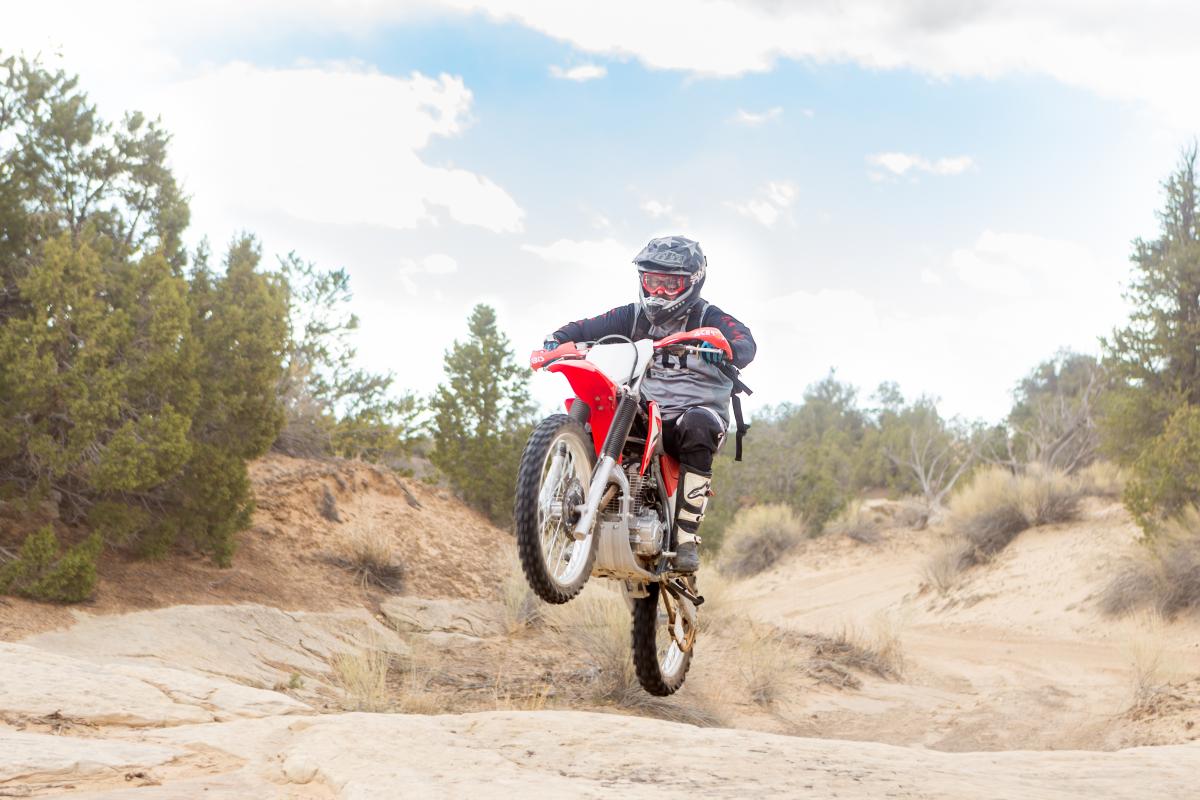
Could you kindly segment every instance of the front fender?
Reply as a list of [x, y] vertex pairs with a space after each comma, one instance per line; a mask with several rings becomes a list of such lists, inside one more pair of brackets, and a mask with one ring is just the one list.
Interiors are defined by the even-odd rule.
[[601, 455], [604, 442], [612, 423], [617, 401], [617, 387], [608, 377], [590, 362], [583, 360], [559, 360], [546, 367], [547, 371], [561, 373], [567, 379], [578, 398], [587, 404], [590, 410], [589, 422], [591, 426], [592, 436], [597, 455]]

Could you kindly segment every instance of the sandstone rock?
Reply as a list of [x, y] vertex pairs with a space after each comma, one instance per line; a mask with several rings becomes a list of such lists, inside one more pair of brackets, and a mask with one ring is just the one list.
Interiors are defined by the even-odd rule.
[[0, 642], [0, 713], [15, 721], [61, 716], [67, 720], [102, 725], [157, 726], [312, 712], [310, 707], [281, 693], [247, 687], [229, 681], [153, 665], [98, 664], [86, 660], [43, 651], [21, 644]]
[[362, 609], [340, 612], [290, 612], [254, 604], [231, 606], [208, 606], [186, 605], [120, 615], [102, 616], [81, 615], [76, 625], [67, 630], [47, 632], [22, 641], [39, 649], [103, 663], [151, 664], [204, 673], [266, 688], [288, 679], [290, 673], [317, 674], [328, 672], [328, 660], [336, 653], [360, 649], [364, 644], [398, 653], [407, 651], [399, 637]]
[[[248, 760], [242, 771], [288, 784], [286, 796], [313, 796], [322, 786], [333, 796], [354, 799], [409, 797], [434, 798], [540, 796], [656, 798], [676, 796], [838, 798], [850, 800], [890, 796], [930, 798], [1017, 797], [1137, 800], [1146, 797], [1189, 797], [1200, 769], [1200, 743], [1109, 752], [1072, 751], [951, 753], [874, 743], [790, 737], [736, 729], [701, 728], [645, 718], [569, 711], [543, 711], [431, 716], [353, 713], [288, 720], [276, 718], [180, 727], [142, 734], [145, 739], [171, 745], [224, 749]], [[681, 763], [696, 765], [684, 778], [670, 767]], [[133, 797], [170, 797], [138, 791]]]
[[394, 597], [381, 604], [381, 611], [398, 630], [419, 633], [436, 633], [459, 634], [475, 637], [486, 637], [499, 635], [504, 632], [495, 605], [486, 602], [461, 599], [429, 599], [413, 597]]
[[106, 775], [118, 776], [128, 770], [144, 770], [165, 764], [185, 754], [186, 749], [158, 744], [98, 739], [88, 739], [21, 732], [0, 729], [0, 784], [17, 796], [14, 785], [24, 785], [34, 790], [42, 785]]

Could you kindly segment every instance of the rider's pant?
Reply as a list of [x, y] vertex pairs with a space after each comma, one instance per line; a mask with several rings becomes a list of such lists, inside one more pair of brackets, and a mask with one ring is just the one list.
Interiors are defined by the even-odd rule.
[[715, 413], [705, 407], [694, 407], [672, 420], [663, 420], [663, 445], [666, 452], [679, 460], [681, 464], [706, 474], [711, 474], [713, 459], [716, 452], [724, 438], [726, 431], [725, 425]]

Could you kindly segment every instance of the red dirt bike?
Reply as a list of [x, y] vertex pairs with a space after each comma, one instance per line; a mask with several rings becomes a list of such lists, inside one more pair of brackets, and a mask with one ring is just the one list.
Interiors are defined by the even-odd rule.
[[577, 596], [591, 575], [619, 581], [632, 613], [632, 650], [638, 680], [648, 693], [660, 696], [672, 695], [683, 684], [694, 652], [698, 609], [704, 599], [697, 593], [695, 576], [672, 573], [674, 505], [680, 464], [663, 451], [661, 414], [656, 402], [643, 400], [640, 387], [655, 356], [700, 357], [699, 342], [718, 347], [731, 360], [731, 347], [718, 328], [703, 327], [654, 341], [612, 336], [595, 343], [567, 343], [531, 354], [530, 367], [563, 374], [576, 394], [565, 402], [569, 413], [550, 415], [535, 428], [524, 449], [518, 475], [515, 515], [520, 560], [529, 585], [544, 602], [562, 604]]

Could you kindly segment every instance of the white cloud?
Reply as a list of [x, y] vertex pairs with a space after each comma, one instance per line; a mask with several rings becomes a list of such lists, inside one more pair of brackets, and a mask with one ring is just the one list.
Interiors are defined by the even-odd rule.
[[738, 109], [732, 119], [734, 122], [753, 127], [760, 126], [767, 122], [779, 117], [783, 111], [782, 107], [776, 106], [759, 113], [747, 111], [743, 109]]
[[1200, 25], [1200, 4], [1182, 2], [1081, 4], [1076, 0], [1013, 3], [869, 0], [853, 3], [787, 3], [776, 0], [664, 0], [609, 0], [587, 4], [524, 0], [359, 0], [353, 3], [330, 3], [323, 0], [217, 0], [163, 3], [123, 0], [87, 4], [65, 0], [46, 0], [6, 8], [0, 48], [68, 52], [72, 68], [85, 72], [91, 87], [115, 78], [170, 76], [179, 69], [178, 47], [199, 46], [208, 38], [269, 34], [275, 38], [291, 33], [336, 32], [359, 35], [438, 12], [479, 13], [501, 21], [514, 21], [594, 55], [638, 59], [649, 67], [720, 76], [767, 71], [781, 58], [814, 63], [850, 63], [874, 70], [907, 69], [938, 78], [956, 76], [994, 78], [1010, 75], [1040, 75], [1111, 98], [1144, 102], [1185, 131], [1200, 125], [1200, 104], [1179, 101], [1193, 94], [1194, 75], [1200, 72], [1200, 52], [1193, 33]]
[[993, 78], [1014, 74], [1037, 74], [1111, 98], [1145, 102], [1165, 116], [1188, 128], [1200, 123], [1200, 105], [1178, 101], [1192, 94], [1193, 77], [1200, 69], [1200, 48], [1195, 47], [1194, 32], [1200, 25], [1200, 3], [1106, 3], [1097, 8], [1081, 6], [1076, 0], [1015, 3], [894, 2], [890, 0], [866, 0], [854, 3], [789, 3], [767, 0], [732, 3], [725, 0], [671, 0], [654, 4], [638, 0], [609, 0], [588, 5], [525, 0], [440, 0], [439, 6], [484, 13], [498, 20], [514, 20], [589, 53], [638, 59], [648, 66], [723, 77], [768, 70], [782, 57], [813, 63], [852, 63], [871, 69], [909, 69], [939, 78], [954, 76]]
[[926, 268], [922, 268], [920, 272], [920, 280], [922, 284], [932, 286], [938, 286], [942, 284], [942, 279], [940, 275], [932, 269]]
[[584, 82], [605, 77], [607, 73], [606, 67], [602, 65], [590, 64], [583, 64], [568, 68], [557, 65], [551, 65], [548, 72], [552, 77], [579, 82]]
[[524, 244], [521, 249], [555, 265], [577, 268], [597, 274], [616, 268], [620, 265], [629, 265], [638, 251], [610, 237], [602, 240], [582, 240], [560, 239], [543, 246]]
[[679, 226], [686, 226], [688, 221], [686, 216], [676, 211], [673, 205], [656, 200], [652, 199], [641, 202], [640, 208], [652, 218], [657, 219], [665, 219]]
[[418, 261], [410, 259], [401, 259], [395, 271], [395, 275], [406, 292], [410, 295], [418, 295], [419, 288], [414, 276], [429, 275], [439, 276], [451, 274], [457, 271], [458, 267], [457, 261], [446, 254], [433, 253]]
[[[945, 176], [958, 175], [973, 167], [975, 162], [968, 156], [944, 157], [932, 161], [922, 156], [898, 152], [885, 152], [867, 156], [866, 160], [868, 164], [879, 167], [896, 176], [902, 176], [911, 171], [916, 171]], [[869, 176], [873, 180], [880, 180], [885, 177], [881, 172], [869, 171]]]
[[797, 187], [791, 181], [770, 181], [760, 191], [759, 196], [743, 202], [730, 202], [725, 205], [741, 215], [752, 219], [767, 227], [772, 227], [793, 204], [797, 195]]
[[1123, 271], [1119, 263], [1103, 263], [1085, 247], [1076, 243], [1020, 233], [1000, 233], [985, 229], [972, 247], [955, 249], [948, 258], [948, 266], [962, 282], [973, 288], [1011, 297], [1045, 296], [1049, 294], [1063, 297], [1065, 302], [1079, 302], [1070, 299], [1072, 292], [1081, 297], [1093, 294], [1098, 286], [1104, 296], [1119, 297], [1119, 284]]
[[472, 95], [460, 78], [443, 75], [433, 79], [415, 72], [404, 79], [347, 66], [271, 70], [235, 63], [169, 86], [157, 99], [167, 128], [174, 132], [173, 157], [200, 217], [209, 209], [251, 220], [264, 213], [283, 213], [311, 222], [409, 229], [423, 223], [436, 223], [438, 211], [456, 222], [498, 232], [521, 231], [523, 212], [512, 197], [488, 178], [462, 169], [430, 166], [418, 154], [434, 136], [456, 136], [468, 124]]

